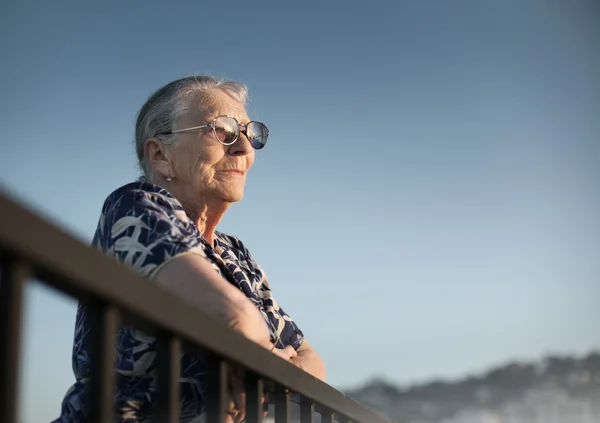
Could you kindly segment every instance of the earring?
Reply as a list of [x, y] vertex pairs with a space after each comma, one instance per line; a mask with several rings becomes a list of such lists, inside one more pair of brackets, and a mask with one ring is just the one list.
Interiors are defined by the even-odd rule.
[[167, 182], [171, 182], [172, 180], [171, 175], [170, 177], [170, 173], [169, 171], [169, 176], [167, 176], [166, 180]]

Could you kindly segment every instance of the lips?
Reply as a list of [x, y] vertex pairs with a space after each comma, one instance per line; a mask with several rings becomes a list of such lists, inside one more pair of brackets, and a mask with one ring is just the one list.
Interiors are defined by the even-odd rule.
[[237, 169], [225, 169], [220, 172], [236, 174], [241, 176], [245, 175], [245, 171]]

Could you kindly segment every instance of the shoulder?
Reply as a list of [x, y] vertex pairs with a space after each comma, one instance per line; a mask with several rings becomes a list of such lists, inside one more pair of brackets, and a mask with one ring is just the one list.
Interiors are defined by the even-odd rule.
[[202, 243], [202, 237], [197, 228], [188, 217], [180, 203], [165, 189], [147, 182], [138, 181], [123, 186], [115, 190], [106, 198], [92, 244], [108, 255], [114, 256], [119, 261], [137, 270], [144, 276], [148, 276], [180, 254], [191, 253], [206, 256]]
[[167, 210], [176, 214], [181, 214], [177, 217], [185, 218], [185, 213], [179, 201], [163, 188], [145, 181], [137, 181], [121, 186], [108, 195], [103, 204], [102, 212], [106, 213], [120, 211], [129, 214], [135, 214], [135, 212], [143, 212], [149, 209], [154, 211]]

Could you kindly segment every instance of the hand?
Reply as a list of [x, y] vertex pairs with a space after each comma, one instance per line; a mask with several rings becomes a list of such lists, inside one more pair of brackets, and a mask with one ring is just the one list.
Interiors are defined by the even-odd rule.
[[299, 368], [305, 370], [301, 364], [298, 359], [298, 354], [296, 350], [291, 346], [287, 346], [282, 349], [277, 348], [273, 349], [273, 353], [290, 362]]
[[[228, 414], [226, 418], [226, 423], [238, 423], [243, 421], [246, 416], [246, 396], [244, 386], [243, 378], [236, 376], [230, 369], [229, 378], [230, 393], [229, 397]], [[299, 367], [303, 368], [292, 360], [298, 357], [296, 350], [291, 346], [287, 346], [283, 348], [273, 348], [271, 351], [276, 355], [287, 361], [290, 361]], [[267, 416], [267, 406], [269, 399], [267, 395], [263, 395], [262, 402], [265, 407], [264, 416]]]
[[[233, 369], [230, 369], [228, 378], [229, 380], [229, 398], [226, 418], [224, 423], [239, 423], [245, 420], [247, 411], [246, 408], [246, 396], [244, 382], [243, 378], [234, 373]], [[264, 408], [263, 415], [265, 418], [269, 410], [268, 409], [269, 396], [263, 392], [262, 395], [261, 402]]]
[[295, 349], [291, 346], [287, 346], [281, 349], [279, 348], [274, 348], [272, 351], [274, 354], [282, 358], [287, 361], [289, 361], [298, 356], [298, 355]]

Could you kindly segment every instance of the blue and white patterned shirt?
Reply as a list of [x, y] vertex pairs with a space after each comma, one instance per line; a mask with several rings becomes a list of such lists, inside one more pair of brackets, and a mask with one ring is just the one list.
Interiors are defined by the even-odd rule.
[[[194, 223], [189, 219], [180, 203], [165, 189], [144, 181], [138, 181], [121, 187], [108, 196], [104, 204], [92, 245], [150, 280], [170, 260], [183, 254], [197, 254], [207, 258], [221, 275], [245, 294], [261, 312], [279, 348], [290, 345], [297, 349], [303, 342], [303, 333], [273, 298], [266, 275], [239, 239], [216, 231], [214, 247], [205, 240]], [[120, 423], [141, 423], [151, 417], [156, 398], [155, 352], [157, 347], [155, 339], [134, 328], [123, 326], [119, 330], [115, 345], [117, 385], [115, 398], [117, 413], [116, 421]], [[72, 362], [76, 381], [63, 399], [61, 416], [53, 423], [78, 423], [83, 421], [86, 411], [90, 369], [89, 354], [90, 347], [89, 324], [86, 307], [80, 303], [77, 311]], [[181, 398], [181, 422], [187, 422], [201, 415], [205, 390], [204, 366], [201, 357], [183, 355], [180, 378]]]

